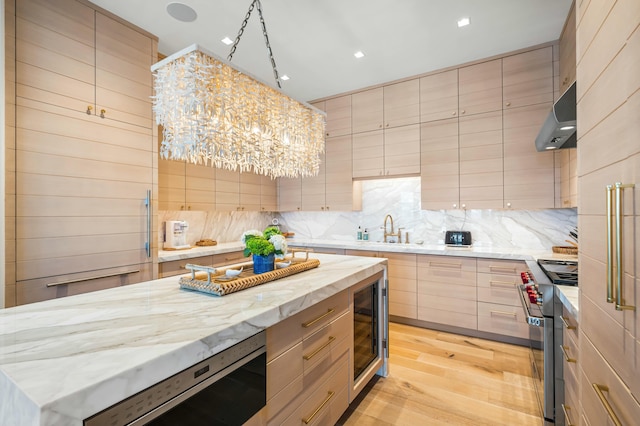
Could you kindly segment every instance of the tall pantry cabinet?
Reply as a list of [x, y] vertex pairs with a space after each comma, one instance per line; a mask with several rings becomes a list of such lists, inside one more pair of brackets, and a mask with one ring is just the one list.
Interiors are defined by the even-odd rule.
[[157, 197], [157, 149], [151, 109], [152, 79], [150, 67], [157, 57], [157, 39], [84, 0], [16, 0], [6, 2], [8, 15], [15, 6], [14, 25], [6, 27], [7, 39], [15, 39], [15, 97], [6, 103], [14, 102], [15, 121], [8, 124], [13, 150], [7, 145], [7, 152], [15, 162], [13, 182], [14, 206], [12, 241], [8, 241], [7, 252], [15, 254], [15, 274], [7, 283], [7, 305], [26, 303], [142, 281], [154, 278], [154, 201]]
[[[640, 269], [640, 215], [640, 142], [640, 72], [640, 1], [622, 0], [616, 2], [576, 1], [578, 176], [578, 221], [580, 232], [579, 273], [580, 277], [580, 370], [579, 374], [580, 424], [589, 425], [620, 424], [627, 425], [636, 424], [640, 418]], [[611, 196], [607, 196], [609, 185], [614, 186]], [[616, 182], [623, 185], [615, 191]]]

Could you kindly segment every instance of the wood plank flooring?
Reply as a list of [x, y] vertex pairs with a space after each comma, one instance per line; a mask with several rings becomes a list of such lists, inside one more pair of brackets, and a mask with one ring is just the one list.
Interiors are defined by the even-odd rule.
[[399, 324], [390, 323], [390, 373], [388, 378], [374, 378], [338, 422], [342, 426], [393, 425], [521, 425], [541, 425], [533, 382], [530, 372], [528, 348]]

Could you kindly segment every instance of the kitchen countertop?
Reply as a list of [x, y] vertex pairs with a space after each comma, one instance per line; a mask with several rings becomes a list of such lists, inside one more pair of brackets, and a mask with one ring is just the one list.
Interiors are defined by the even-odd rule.
[[387, 261], [377, 258], [312, 254], [322, 262], [318, 268], [221, 297], [179, 289], [177, 276], [0, 310], [0, 418], [3, 424], [28, 425], [82, 425], [82, 420], [286, 318], [335, 294], [384, 269]]
[[556, 293], [560, 300], [570, 313], [575, 318], [579, 321], [579, 287], [567, 286], [556, 286]]

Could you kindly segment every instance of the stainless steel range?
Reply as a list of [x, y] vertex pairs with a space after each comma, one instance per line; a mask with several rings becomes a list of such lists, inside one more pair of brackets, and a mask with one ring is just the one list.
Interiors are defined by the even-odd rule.
[[562, 306], [555, 294], [557, 285], [578, 286], [578, 263], [573, 260], [539, 260], [537, 264], [529, 266], [531, 270], [521, 273], [523, 283], [520, 287], [520, 297], [530, 330], [531, 363], [540, 409], [544, 418], [545, 425], [564, 425], [564, 417], [556, 414], [556, 407], [560, 407], [564, 400], [562, 373], [561, 351], [562, 339], [562, 322], [558, 319], [562, 314]]

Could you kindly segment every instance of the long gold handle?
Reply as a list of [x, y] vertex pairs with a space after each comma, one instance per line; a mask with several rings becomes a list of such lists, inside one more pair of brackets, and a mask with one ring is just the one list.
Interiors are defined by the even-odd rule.
[[570, 358], [567, 352], [568, 347], [564, 346], [565, 345], [560, 345], [560, 348], [567, 363], [577, 363], [577, 360], [573, 358]]
[[606, 204], [607, 226], [607, 295], [606, 299], [607, 303], [614, 303], [613, 290], [613, 251], [612, 228], [612, 197], [613, 185], [606, 185]]
[[503, 281], [497, 281], [491, 280], [490, 282], [490, 286], [493, 287], [510, 288], [514, 288], [515, 284], [515, 283]]
[[516, 273], [516, 268], [514, 267], [506, 267], [490, 266], [489, 269], [491, 271], [498, 271], [510, 273]]
[[334, 336], [330, 336], [327, 342], [315, 350], [311, 353], [303, 356], [303, 359], [307, 361], [313, 358], [314, 357], [333, 342], [336, 338]]
[[324, 401], [318, 406], [310, 416], [302, 419], [302, 420], [305, 424], [309, 424], [322, 409], [332, 398], [335, 394], [335, 392], [333, 391], [328, 391], [328, 394]]
[[575, 426], [572, 421], [569, 415], [570, 407], [565, 405], [566, 404], [561, 404], [561, 405], [564, 415], [566, 422], [565, 426]]
[[462, 267], [462, 263], [453, 264], [449, 263], [445, 263], [429, 261], [429, 266], [439, 267], [444, 268], [461, 269]]
[[513, 318], [517, 317], [517, 314], [515, 313], [500, 311], [493, 311], [493, 310], [489, 313], [492, 315], [506, 316], [513, 317]]
[[560, 318], [566, 329], [571, 330], [576, 329], [576, 327], [569, 324], [569, 323], [565, 317], [564, 316], [560, 316]]
[[622, 248], [623, 244], [622, 223], [623, 219], [622, 214], [622, 189], [627, 188], [633, 188], [635, 184], [622, 184], [619, 182], [615, 182], [615, 192], [616, 204], [615, 208], [616, 228], [616, 285], [615, 306], [617, 311], [630, 310], [635, 311], [635, 306], [624, 304], [622, 288], [624, 276], [623, 257]]
[[622, 426], [622, 424], [613, 410], [613, 409], [603, 393], [604, 392], [608, 392], [609, 388], [606, 386], [593, 383], [592, 386], [595, 391], [601, 402], [605, 408], [610, 418], [616, 426]]
[[319, 321], [335, 312], [335, 308], [331, 308], [327, 310], [327, 312], [310, 321], [300, 324], [304, 328], [308, 328]]

